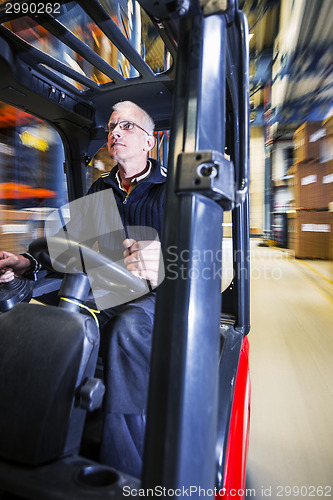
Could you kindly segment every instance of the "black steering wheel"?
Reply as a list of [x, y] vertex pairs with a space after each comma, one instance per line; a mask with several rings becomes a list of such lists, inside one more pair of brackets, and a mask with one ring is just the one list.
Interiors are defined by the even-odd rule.
[[[40, 238], [32, 242], [29, 247], [29, 251], [43, 266], [61, 273], [79, 273], [87, 269], [94, 269], [94, 279], [98, 278], [101, 286], [107, 290], [112, 285], [120, 292], [125, 289], [134, 293], [143, 293], [148, 292], [148, 286], [146, 280], [139, 278], [135, 276], [125, 268], [113, 261], [108, 257], [89, 247], [81, 243], [62, 237], [53, 236], [55, 237]], [[58, 255], [57, 259], [52, 263], [48, 250], [52, 245], [52, 251]]]
[[[45, 267], [51, 270], [55, 270], [65, 275], [61, 289], [63, 294], [85, 302], [88, 298], [91, 277], [98, 289], [105, 290], [110, 297], [121, 298], [121, 302], [125, 303], [146, 293], [150, 290], [147, 281], [137, 277], [115, 262], [108, 257], [81, 243], [61, 237], [53, 237], [47, 238], [43, 237], [32, 242], [29, 246], [29, 252]], [[32, 298], [35, 286], [32, 280], [22, 277], [0, 285], [0, 313], [8, 311], [17, 303], [23, 301], [27, 302]], [[57, 256], [56, 260], [52, 262], [48, 250], [50, 245]], [[89, 281], [86, 275], [85, 269], [89, 269]]]

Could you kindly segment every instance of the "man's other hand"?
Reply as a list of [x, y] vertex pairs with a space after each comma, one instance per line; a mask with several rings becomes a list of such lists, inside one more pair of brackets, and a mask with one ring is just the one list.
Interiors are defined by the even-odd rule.
[[17, 255], [13, 253], [4, 251], [0, 251], [0, 283], [5, 283], [13, 280], [15, 276], [22, 276], [26, 272], [30, 270], [31, 266], [30, 260], [21, 255]]

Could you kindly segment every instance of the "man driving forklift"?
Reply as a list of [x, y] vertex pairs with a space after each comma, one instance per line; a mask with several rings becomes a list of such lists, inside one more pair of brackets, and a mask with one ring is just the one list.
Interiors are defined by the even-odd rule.
[[[141, 297], [127, 303], [103, 310], [99, 316], [99, 322], [101, 337], [101, 355], [103, 360], [106, 391], [104, 399], [104, 421], [100, 454], [101, 462], [137, 477], [141, 477], [151, 348], [156, 293], [153, 289], [157, 286], [161, 250], [159, 240], [149, 241], [138, 241], [127, 236], [122, 242], [124, 263], [128, 271], [147, 282], [149, 286], [149, 292]], [[155, 146], [154, 123], [151, 117], [141, 108], [131, 101], [123, 101], [114, 105], [109, 121], [107, 147], [110, 155], [117, 163], [110, 173], [99, 178], [89, 189], [88, 194], [96, 193], [106, 189], [112, 189], [125, 232], [127, 226], [150, 226], [161, 236], [166, 170], [157, 160], [148, 158], [148, 153]], [[10, 282], [15, 276], [32, 277], [41, 267], [37, 260], [29, 253], [18, 255], [0, 250], [0, 283]]]

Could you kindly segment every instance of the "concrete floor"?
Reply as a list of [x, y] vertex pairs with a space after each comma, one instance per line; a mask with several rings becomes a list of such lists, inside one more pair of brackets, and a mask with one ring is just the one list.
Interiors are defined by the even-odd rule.
[[257, 241], [251, 241], [251, 307], [250, 358], [252, 389], [250, 443], [248, 461], [248, 487], [252, 489], [251, 498], [317, 498], [333, 496], [333, 283], [333, 262], [307, 261], [295, 260], [288, 252], [275, 248], [260, 248]]

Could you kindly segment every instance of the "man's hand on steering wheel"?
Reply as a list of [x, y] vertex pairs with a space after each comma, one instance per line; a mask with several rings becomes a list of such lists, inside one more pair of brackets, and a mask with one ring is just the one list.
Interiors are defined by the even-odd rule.
[[133, 239], [124, 239], [123, 244], [126, 249], [124, 252], [124, 262], [128, 271], [129, 271], [134, 275], [145, 280], [149, 280], [152, 286], [157, 286], [158, 282], [160, 258], [161, 244], [159, 241], [137, 241]]

